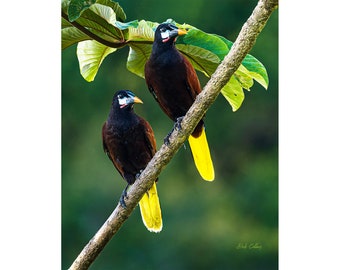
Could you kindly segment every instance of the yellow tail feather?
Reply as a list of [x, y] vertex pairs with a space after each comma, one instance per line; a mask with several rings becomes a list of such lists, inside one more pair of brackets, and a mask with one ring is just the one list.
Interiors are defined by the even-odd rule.
[[154, 232], [160, 232], [162, 229], [162, 221], [161, 210], [159, 200], [157, 193], [156, 184], [154, 183], [150, 190], [147, 191], [143, 196], [139, 203], [142, 219], [144, 224], [149, 231]]
[[204, 128], [200, 136], [196, 138], [191, 135], [190, 135], [188, 139], [191, 150], [196, 167], [200, 174], [203, 179], [207, 181], [213, 181], [215, 177], [214, 169], [207, 140]]

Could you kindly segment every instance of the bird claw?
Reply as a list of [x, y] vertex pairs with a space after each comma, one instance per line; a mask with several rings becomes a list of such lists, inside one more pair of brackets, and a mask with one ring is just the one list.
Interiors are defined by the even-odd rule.
[[182, 128], [181, 123], [184, 117], [184, 116], [177, 118], [175, 123], [172, 129], [164, 139], [164, 143], [167, 147], [168, 146], [170, 145], [170, 141], [169, 139], [174, 130], [176, 129], [180, 131], [182, 130]]
[[123, 195], [121, 196], [119, 201], [121, 206], [125, 209], [127, 208], [126, 204], [124, 200], [124, 196]]
[[181, 123], [184, 117], [185, 116], [180, 116], [182, 117], [178, 117], [174, 125], [174, 128], [180, 131], [182, 130], [182, 128]]
[[139, 171], [140, 172], [135, 175], [135, 179], [139, 178], [143, 171], [142, 169]]
[[128, 198], [127, 193], [127, 189], [129, 185], [123, 190], [123, 191], [121, 196], [119, 202], [124, 209], [126, 209], [126, 207], [127, 207], [125, 202], [125, 198]]
[[171, 145], [170, 144], [170, 140], [169, 139], [173, 131], [172, 129], [171, 132], [167, 133], [169, 134], [164, 138], [164, 144], [167, 146]]

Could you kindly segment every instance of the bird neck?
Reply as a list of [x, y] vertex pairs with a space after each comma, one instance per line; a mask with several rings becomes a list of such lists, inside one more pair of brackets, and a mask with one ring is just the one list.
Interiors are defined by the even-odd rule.
[[170, 40], [170, 41], [164, 43], [160, 41], [161, 42], [154, 42], [153, 45], [152, 50], [152, 54], [154, 54], [158, 55], [164, 52], [173, 51], [177, 51], [177, 50], [175, 46], [175, 42]]
[[175, 46], [174, 42], [170, 42], [164, 43], [158, 42], [154, 42], [152, 52], [150, 58], [152, 63], [157, 66], [160, 67], [164, 65], [166, 66], [172, 63], [178, 63], [182, 57], [180, 53]]
[[138, 116], [134, 113], [133, 108], [132, 106], [129, 106], [123, 109], [118, 108], [114, 109], [111, 109], [108, 119], [108, 124], [111, 126], [125, 126], [129, 123], [136, 121], [137, 117]]

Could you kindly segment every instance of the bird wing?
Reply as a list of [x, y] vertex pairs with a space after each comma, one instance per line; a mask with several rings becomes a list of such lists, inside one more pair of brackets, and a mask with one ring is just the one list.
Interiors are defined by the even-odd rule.
[[107, 122], [105, 122], [102, 128], [102, 137], [103, 147], [104, 151], [112, 162], [115, 167], [122, 177], [125, 179], [124, 175], [123, 168], [122, 164], [111, 155], [113, 155], [112, 150], [111, 152], [108, 146], [107, 139], [106, 133], [107, 135]]
[[197, 95], [201, 92], [201, 88], [200, 83], [195, 70], [191, 63], [189, 61], [186, 57], [182, 55], [182, 56], [184, 60], [185, 67], [187, 74], [187, 88], [189, 92], [189, 95], [193, 98], [193, 102], [194, 101]]
[[113, 160], [110, 154], [110, 152], [106, 143], [106, 136], [105, 136], [107, 128], [107, 122], [105, 122], [102, 128], [102, 135], [103, 149], [104, 151], [112, 162], [113, 162]]
[[142, 121], [145, 133], [145, 140], [149, 150], [151, 157], [156, 153], [156, 147], [157, 149], [156, 143], [155, 136], [154, 138], [154, 133], [150, 124], [145, 120], [141, 118], [141, 122]]

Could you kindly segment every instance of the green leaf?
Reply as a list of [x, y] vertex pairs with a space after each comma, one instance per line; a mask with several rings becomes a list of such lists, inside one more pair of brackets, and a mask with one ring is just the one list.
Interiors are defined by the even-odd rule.
[[127, 29], [128, 31], [125, 32], [125, 39], [129, 42], [143, 41], [144, 42], [152, 43], [154, 39], [154, 32], [153, 28], [159, 24], [148, 21], [142, 20], [140, 21], [139, 22], [137, 28], [135, 24], [134, 24]]
[[[154, 31], [159, 23], [142, 20], [141, 21], [135, 20], [128, 22], [124, 22], [126, 16], [123, 10], [118, 3], [110, 0], [99, 0], [95, 3], [91, 0], [86, 2], [78, 0], [71, 0], [68, 10], [73, 12], [70, 14], [70, 19], [77, 19], [77, 22], [89, 31], [107, 41], [124, 46], [126, 43], [130, 48], [126, 66], [128, 70], [144, 79], [144, 70], [145, 64], [151, 54], [154, 37]], [[233, 43], [222, 36], [206, 33], [188, 24], [179, 24], [169, 18], [167, 21], [175, 24], [179, 27], [188, 31], [186, 35], [178, 37], [176, 44], [177, 49], [193, 64], [194, 68], [209, 77], [214, 73], [217, 67], [228, 53]], [[80, 65], [81, 73], [87, 81], [92, 81], [96, 75], [101, 64], [104, 58], [115, 50], [94, 41], [88, 41], [89, 37], [70, 25], [67, 21], [62, 21], [62, 33], [63, 49], [75, 43], [79, 42], [77, 52]], [[261, 84], [264, 88], [268, 88], [268, 76], [265, 67], [253, 56], [247, 55], [238, 69], [232, 76], [227, 85], [223, 87], [221, 92], [230, 104], [234, 112], [241, 106], [244, 99], [244, 94], [243, 89], [250, 90], [255, 80]], [[62, 8], [64, 12], [67, 5], [67, 0], [62, 0]]]
[[240, 108], [244, 99], [244, 93], [241, 85], [234, 75], [232, 75], [228, 83], [222, 88], [221, 93], [227, 100], [231, 106], [233, 111], [235, 112], [236, 110]]
[[178, 38], [176, 44], [182, 44], [199, 47], [208, 51], [215, 55], [220, 59], [218, 60], [223, 60], [225, 56], [229, 50], [225, 43], [220, 38], [215, 35], [206, 33], [200, 30], [196, 29], [190, 29], [187, 34]]
[[227, 54], [231, 48], [233, 44], [233, 42], [232, 42], [225, 38], [225, 37], [214, 34], [214, 35], [222, 40], [226, 45], [228, 49]]
[[138, 26], [134, 21], [127, 24], [128, 28], [125, 28], [125, 37], [130, 47], [129, 53], [127, 61], [127, 69], [133, 73], [143, 78], [144, 78], [144, 69], [146, 61], [149, 59], [152, 50], [152, 46], [154, 38], [154, 29], [158, 24], [158, 23], [142, 20], [138, 22]]
[[131, 72], [143, 78], [144, 78], [144, 69], [146, 61], [149, 59], [152, 49], [152, 44], [145, 44], [131, 43], [127, 62], [127, 69]]
[[115, 26], [121, 30], [124, 30], [129, 28], [130, 27], [137, 28], [139, 25], [138, 20], [136, 20], [129, 22], [125, 23], [117, 21], [114, 24]]
[[215, 54], [208, 50], [195, 46], [190, 45], [178, 44], [176, 46], [181, 53], [185, 55], [194, 67], [197, 71], [198, 70], [204, 74], [208, 77], [210, 77], [216, 69], [218, 65], [220, 62], [219, 58]]
[[225, 43], [215, 36], [210, 34], [205, 33], [200, 30], [192, 28], [188, 32], [188, 34], [179, 37], [176, 43], [176, 47], [188, 58], [195, 68], [203, 73], [208, 77], [212, 75], [223, 57], [224, 53], [227, 49]]
[[242, 87], [243, 88], [247, 90], [251, 90], [250, 89], [253, 85], [253, 78], [246, 73], [248, 72], [244, 72], [239, 69], [233, 74]]
[[124, 11], [120, 5], [119, 4], [119, 3], [109, 0], [97, 0], [96, 3], [104, 5], [109, 7], [112, 8], [116, 15], [117, 20], [121, 21], [122, 22], [126, 20], [126, 15]]
[[96, 3], [96, 0], [85, 0], [87, 1], [81, 0], [71, 0], [68, 7], [68, 12], [69, 20], [72, 22], [79, 18], [83, 12], [87, 9], [92, 5]]
[[102, 38], [110, 42], [115, 42], [120, 43], [123, 38], [121, 31], [113, 25], [116, 20], [115, 14], [112, 8], [99, 4], [93, 4], [91, 8], [83, 12], [82, 16], [76, 20], [81, 25]]
[[[176, 44], [177, 48], [190, 60], [195, 68], [196, 69], [203, 72], [206, 76], [210, 77], [215, 71], [217, 67], [230, 50], [233, 43], [225, 38], [214, 34], [208, 34], [198, 29], [192, 28], [187, 35], [179, 37]], [[222, 95], [228, 100], [234, 112], [241, 106], [244, 99], [244, 94], [243, 89], [249, 90], [253, 85], [253, 79], [257, 80], [262, 85], [266, 88], [266, 83], [268, 79], [266, 71], [264, 67], [257, 59], [250, 55], [247, 55], [239, 69], [235, 72], [228, 83], [221, 91]]]
[[106, 20], [109, 24], [114, 25], [114, 24], [116, 21], [116, 15], [112, 8], [106, 6], [101, 4], [95, 4], [91, 6], [90, 10], [102, 18]]
[[92, 39], [89, 37], [81, 31], [76, 28], [71, 26], [72, 27], [64, 27], [62, 30], [62, 49], [64, 49], [74, 44], [82, 41]]
[[[136, 26], [135, 20], [122, 26], [126, 29], [124, 29], [124, 34], [130, 48], [126, 66], [129, 71], [143, 78], [144, 78], [144, 69], [146, 61], [149, 59], [152, 49], [152, 45], [154, 38], [154, 33], [153, 28], [159, 23], [148, 22], [150, 21], [140, 20]], [[129, 28], [125, 28], [126, 25]]]
[[248, 54], [243, 61], [242, 64], [248, 71], [248, 74], [264, 87], [266, 90], [268, 87], [269, 81], [267, 72], [263, 64], [254, 57], [253, 56]]
[[68, 12], [68, 5], [69, 7], [70, 0], [62, 0], [61, 2], [61, 6], [62, 12], [64, 12], [66, 15]]
[[[72, 25], [64, 19], [62, 17], [62, 28], [61, 32], [62, 36], [62, 49], [64, 49], [76, 43], [86, 40], [92, 39], [92, 37], [90, 37], [86, 34]], [[112, 33], [108, 32], [103, 28], [99, 25], [96, 24], [90, 20], [85, 20], [81, 18], [77, 20], [81, 22], [82, 22], [83, 26], [87, 26], [86, 27], [90, 32], [103, 39], [109, 42], [115, 43], [119, 43], [122, 41], [117, 38], [117, 37], [112, 35]]]
[[[116, 20], [116, 14], [112, 7], [101, 4], [95, 3], [88, 8], [83, 10], [80, 17], [75, 21], [79, 24], [84, 27], [95, 35], [109, 42], [120, 44], [124, 38], [122, 31], [115, 26]], [[65, 10], [65, 1], [61, 3], [63, 3], [63, 7]], [[115, 7], [119, 7], [118, 3]], [[66, 39], [71, 38], [70, 37], [64, 38]], [[75, 42], [79, 42], [76, 39]], [[106, 2], [104, 1], [98, 1], [101, 2]]]
[[91, 40], [86, 41], [78, 42], [77, 53], [81, 75], [89, 82], [93, 81], [103, 60], [104, 60], [106, 56], [116, 51], [116, 49], [104, 45], [98, 42]]
[[[254, 79], [259, 83], [266, 89], [268, 88], [269, 79], [268, 78], [267, 72], [263, 64], [250, 54], [247, 54], [238, 70], [239, 71], [240, 71], [244, 74], [240, 76], [246, 76], [250, 77]], [[215, 35], [218, 37], [226, 44], [229, 49], [227, 50], [231, 50], [230, 49], [233, 44], [232, 42], [221, 36]], [[245, 81], [248, 78], [244, 78]]]

